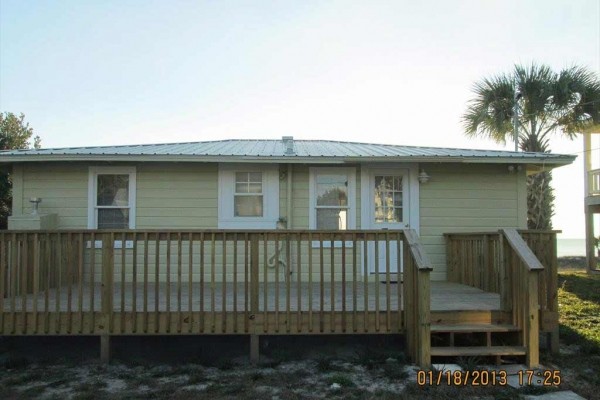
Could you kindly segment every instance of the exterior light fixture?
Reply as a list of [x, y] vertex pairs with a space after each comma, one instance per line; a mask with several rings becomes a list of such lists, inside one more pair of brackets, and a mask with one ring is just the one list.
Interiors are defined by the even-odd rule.
[[38, 211], [39, 203], [41, 203], [42, 199], [41, 198], [33, 197], [29, 200], [31, 204], [32, 202], [32, 210], [31, 214], [34, 215], [38, 215]]
[[423, 184], [427, 183], [430, 179], [430, 177], [422, 168], [418, 176], [418, 178], [419, 182]]
[[509, 165], [508, 168], [508, 172], [511, 173], [520, 172], [522, 169], [523, 168], [519, 165], [515, 166], [513, 165]]

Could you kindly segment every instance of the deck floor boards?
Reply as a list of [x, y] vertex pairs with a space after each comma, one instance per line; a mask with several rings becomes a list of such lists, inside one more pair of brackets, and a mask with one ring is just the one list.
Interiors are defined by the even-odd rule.
[[[431, 281], [431, 311], [479, 310], [500, 310], [500, 295], [493, 293], [485, 292], [479, 289], [465, 285], [444, 281]], [[192, 283], [192, 311], [200, 311], [202, 303], [204, 311], [230, 311], [234, 311], [233, 295], [234, 289], [233, 284], [227, 283], [224, 291], [221, 283], [210, 284], [204, 283], [203, 294], [199, 283]], [[344, 298], [341, 283], [336, 283], [333, 288], [334, 294], [332, 303], [331, 284], [327, 281], [324, 286], [323, 301], [323, 311], [354, 311], [354, 297], [356, 297], [356, 311], [365, 311], [365, 292], [362, 283], [358, 285], [355, 294], [352, 282], [346, 284]], [[159, 283], [158, 288], [158, 311], [189, 311], [189, 283], [182, 283], [180, 292], [173, 282], [168, 291], [166, 283]], [[312, 285], [312, 304], [309, 297], [310, 289], [308, 283], [303, 283], [300, 288], [300, 304], [298, 304], [297, 283], [291, 283], [289, 311], [301, 311], [319, 310], [321, 306], [320, 287], [317, 282]], [[266, 311], [285, 311], [287, 307], [286, 283], [279, 283], [279, 291], [274, 283], [268, 283], [267, 288]], [[124, 290], [124, 311], [133, 311], [133, 285], [129, 283], [115, 283], [113, 289], [113, 311], [121, 311], [122, 290]], [[147, 303], [147, 311], [156, 311], [156, 287], [154, 283], [148, 283], [147, 299], [145, 299], [144, 284], [138, 283], [136, 287], [136, 310], [140, 312], [144, 311], [144, 303]], [[387, 311], [386, 283], [369, 282], [367, 299], [368, 310], [375, 310], [377, 301], [375, 285], [379, 285], [379, 311]], [[48, 293], [48, 311], [52, 312], [57, 310], [57, 303], [60, 311], [68, 311], [68, 287], [62, 286], [60, 290], [50, 289]], [[244, 283], [238, 283], [236, 311], [241, 312], [250, 307], [249, 292], [246, 296]], [[19, 295], [15, 299], [14, 310], [10, 296], [4, 299], [4, 312], [22, 311], [23, 296]], [[402, 306], [398, 298], [397, 284], [393, 283], [390, 287], [390, 310], [396, 310]], [[83, 293], [82, 311], [90, 311], [92, 286], [84, 285]], [[71, 311], [76, 312], [80, 309], [78, 290], [77, 286], [71, 286]], [[101, 283], [93, 286], [95, 311], [101, 311]], [[39, 291], [37, 298], [37, 312], [45, 312], [45, 291]], [[265, 311], [265, 290], [264, 283], [260, 283], [259, 311]], [[26, 311], [33, 311], [33, 305], [36, 300], [34, 294], [28, 294], [25, 299]], [[181, 293], [180, 303], [177, 294]]]

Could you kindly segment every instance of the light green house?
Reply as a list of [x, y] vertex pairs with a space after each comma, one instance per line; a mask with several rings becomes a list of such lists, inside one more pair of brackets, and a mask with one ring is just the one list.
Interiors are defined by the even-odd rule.
[[[0, 152], [0, 164], [11, 169], [13, 181], [13, 211], [9, 223], [9, 229], [195, 229], [294, 229], [298, 230], [339, 229], [401, 229], [409, 227], [417, 232], [433, 265], [432, 280], [446, 280], [446, 252], [443, 233], [448, 232], [496, 230], [500, 228], [527, 228], [526, 177], [528, 173], [572, 163], [574, 156], [550, 154], [419, 147], [313, 140], [297, 140], [285, 136], [281, 140], [233, 140], [164, 144], [8, 151]], [[375, 252], [368, 256], [368, 270], [374, 272]], [[38, 215], [32, 215], [33, 198], [40, 199]], [[381, 248], [377, 256], [385, 259], [385, 249]]]
[[[550, 333], [552, 349], [558, 349], [556, 232], [525, 231], [527, 214], [526, 175], [573, 162], [573, 156], [551, 154], [413, 147], [359, 143], [296, 140], [287, 136], [279, 140], [230, 140], [206, 142], [107, 147], [0, 151], [0, 167], [10, 169], [13, 182], [13, 211], [7, 231], [0, 231], [0, 335], [100, 335], [102, 360], [108, 361], [111, 335], [249, 334], [251, 360], [258, 361], [260, 336], [276, 334], [405, 334], [407, 354], [422, 367], [430, 367], [432, 358], [453, 356], [522, 357], [530, 368], [539, 364], [539, 332]], [[454, 336], [476, 333], [485, 338], [485, 345], [459, 345]]]

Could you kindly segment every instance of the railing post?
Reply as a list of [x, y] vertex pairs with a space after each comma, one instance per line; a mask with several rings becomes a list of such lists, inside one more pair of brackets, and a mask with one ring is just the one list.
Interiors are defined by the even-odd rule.
[[481, 284], [480, 289], [487, 291], [491, 291], [492, 284], [491, 283], [491, 279], [493, 275], [490, 269], [490, 262], [489, 235], [485, 234], [484, 233], [482, 243], [482, 266], [480, 270], [480, 280]]
[[430, 309], [430, 270], [420, 270], [417, 274], [418, 318], [418, 325], [417, 364], [422, 368], [429, 368], [431, 365], [431, 356]]
[[430, 306], [431, 302], [430, 295], [430, 281], [431, 263], [426, 254], [417, 234], [414, 230], [404, 230], [405, 248], [404, 246], [405, 274], [404, 288], [406, 289], [405, 300], [406, 330], [408, 352], [416, 363], [422, 368], [429, 368], [431, 364], [431, 338], [430, 331], [431, 317]]
[[550, 338], [550, 351], [554, 354], [559, 354], [559, 335], [558, 312], [558, 267], [557, 252], [556, 233], [551, 233], [550, 235], [551, 247], [551, 257], [549, 265], [546, 266], [547, 270], [545, 271], [547, 279], [546, 291], [548, 291], [547, 296], [547, 306], [552, 314], [553, 318], [553, 326], [552, 330], [549, 334]]
[[106, 363], [110, 362], [110, 333], [112, 333], [113, 317], [113, 284], [112, 286], [114, 263], [114, 233], [104, 233], [102, 236], [102, 284], [101, 303], [104, 327], [101, 337], [101, 362]]
[[251, 312], [250, 317], [251, 321], [250, 332], [252, 332], [250, 336], [250, 361], [255, 364], [259, 362], [259, 338], [256, 320], [259, 310], [259, 233], [252, 233], [250, 236], [250, 256], [251, 260], [250, 265], [250, 302]]
[[539, 366], [539, 313], [538, 290], [538, 275], [539, 271], [528, 271], [527, 276], [527, 300], [525, 306], [525, 314], [526, 320], [524, 328], [525, 329], [526, 345], [527, 350], [526, 359], [527, 366], [531, 368]]
[[450, 235], [445, 235], [446, 249], [446, 256], [447, 276], [449, 282], [457, 282], [458, 280], [456, 276], [456, 260], [454, 256], [455, 252], [454, 245], [455, 247], [455, 239]]
[[510, 263], [509, 259], [510, 255], [510, 248], [503, 235], [500, 231], [499, 240], [500, 263], [499, 274], [499, 280], [500, 308], [504, 311], [510, 311], [512, 308], [512, 296], [510, 274]]

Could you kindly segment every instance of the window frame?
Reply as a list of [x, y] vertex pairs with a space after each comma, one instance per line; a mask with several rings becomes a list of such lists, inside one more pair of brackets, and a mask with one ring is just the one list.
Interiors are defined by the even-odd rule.
[[[279, 216], [279, 165], [275, 165], [248, 163], [220, 163], [218, 169], [218, 229], [275, 229]], [[236, 195], [235, 187], [236, 183], [235, 176], [236, 172], [261, 172], [262, 178], [263, 216], [235, 216], [234, 205], [235, 207], [234, 199]]]
[[[261, 171], [247, 171], [243, 172], [239, 171], [234, 171], [234, 190], [233, 195], [234, 211], [234, 217], [238, 218], [241, 215], [235, 215], [236, 201], [238, 197], [260, 197], [262, 201], [261, 204], [261, 215], [247, 216], [242, 216], [240, 217], [257, 218], [261, 218], [265, 215], [264, 208], [265, 201], [264, 198], [264, 173]], [[250, 183], [260, 183], [260, 192], [238, 192], [237, 186], [241, 183], [247, 184], [249, 189]], [[250, 173], [261, 173], [261, 181], [259, 182], [250, 180]], [[243, 182], [238, 181], [237, 174], [248, 174], [248, 180]]]
[[98, 175], [129, 175], [128, 194], [129, 202], [128, 206], [129, 212], [129, 223], [128, 229], [135, 229], [136, 221], [136, 167], [128, 166], [94, 166], [89, 167], [88, 178], [88, 229], [98, 229], [97, 197], [98, 181]]
[[356, 229], [356, 167], [309, 167], [309, 229], [316, 230], [317, 224], [317, 203], [316, 199], [317, 187], [317, 176], [323, 174], [346, 174], [348, 179], [347, 193], [348, 199], [348, 203], [347, 207], [348, 211], [348, 217], [346, 230]]

